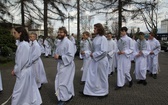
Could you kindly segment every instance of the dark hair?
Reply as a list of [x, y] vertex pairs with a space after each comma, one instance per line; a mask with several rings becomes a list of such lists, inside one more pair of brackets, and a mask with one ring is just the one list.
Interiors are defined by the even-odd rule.
[[100, 23], [96, 23], [98, 24], [94, 24], [94, 27], [98, 28], [97, 29], [97, 33], [102, 36], [103, 34], [104, 36], [105, 32], [103, 25]]
[[155, 37], [155, 34], [152, 32], [149, 33], [149, 34], [154, 37]]
[[25, 41], [29, 42], [29, 36], [27, 30], [23, 27], [16, 27], [15, 30], [19, 33], [21, 33], [20, 37], [20, 41]]
[[106, 34], [110, 34], [113, 35], [111, 34], [113, 33], [109, 32]]
[[33, 32], [31, 34], [35, 35], [37, 38], [37, 34]]
[[89, 37], [90, 37], [90, 33], [88, 31], [84, 31], [83, 34], [85, 34]]
[[30, 34], [33, 35], [36, 37], [37, 40], [37, 34], [33, 32]]
[[138, 35], [144, 35], [142, 36], [146, 35], [142, 32], [139, 32]]
[[63, 31], [67, 36], [67, 31], [65, 27], [61, 27], [57, 30], [59, 31]]
[[128, 28], [127, 27], [123, 27], [122, 26], [121, 31], [123, 31], [127, 32], [128, 30]]

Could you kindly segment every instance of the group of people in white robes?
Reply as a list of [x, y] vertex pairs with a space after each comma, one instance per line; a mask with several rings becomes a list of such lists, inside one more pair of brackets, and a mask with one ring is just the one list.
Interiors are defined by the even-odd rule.
[[[158, 55], [160, 51], [160, 45], [159, 41], [154, 38], [154, 35], [150, 34], [148, 41], [146, 40], [144, 36], [145, 34], [141, 31], [138, 35], [138, 40], [134, 40], [130, 38], [127, 34], [127, 27], [122, 27], [121, 30], [121, 36], [117, 43], [112, 39], [112, 35], [113, 34], [109, 33], [106, 35], [107, 39], [107, 45], [106, 44], [105, 46], [106, 40], [102, 38], [105, 35], [101, 35], [95, 32], [97, 32], [97, 28], [95, 25], [94, 31], [96, 35], [92, 42], [92, 47], [90, 47], [89, 43], [88, 38], [81, 37], [84, 39], [81, 42], [81, 47], [80, 56], [83, 60], [83, 65], [81, 69], [83, 72], [81, 80], [85, 82], [84, 89], [84, 90], [79, 92], [83, 94], [91, 96], [104, 96], [108, 94], [108, 85], [106, 84], [108, 80], [104, 77], [115, 72], [115, 68], [117, 68], [117, 84], [115, 90], [121, 89], [127, 82], [129, 87], [132, 87], [133, 83], [133, 82], [132, 78], [130, 74], [131, 66], [131, 61], [134, 60], [135, 62], [135, 68], [134, 73], [138, 84], [148, 85], [147, 84], [146, 77], [147, 73], [147, 69], [152, 76], [155, 80], [157, 78], [158, 68]], [[108, 63], [104, 63], [106, 62], [106, 56], [108, 59]], [[86, 33], [84, 31], [83, 35], [84, 37]], [[107, 69], [108, 73], [105, 73]], [[103, 88], [101, 87], [104, 86]]]
[[[116, 43], [112, 38], [111, 32], [105, 35], [105, 31], [102, 24], [98, 23], [94, 25], [94, 30], [95, 38], [92, 40], [90, 39], [90, 35], [88, 31], [83, 32], [81, 48], [80, 53], [83, 60], [82, 70], [83, 72], [81, 80], [84, 84], [84, 88], [81, 92], [83, 95], [103, 97], [109, 95], [109, 84], [108, 79], [109, 75], [115, 72], [115, 68], [117, 67], [117, 85], [115, 90], [121, 89], [127, 82], [131, 88], [133, 84], [132, 78], [130, 74], [131, 64], [131, 60], [135, 60], [135, 77], [138, 82], [136, 83], [145, 85], [147, 84], [146, 79], [147, 69], [155, 79], [157, 78], [158, 68], [158, 55], [160, 51], [160, 43], [155, 39], [153, 34], [151, 32], [147, 42], [142, 31], [138, 35], [138, 40], [133, 42], [133, 41], [127, 34], [127, 27], [121, 27], [121, 35], [120, 39]], [[29, 36], [27, 32], [23, 27], [18, 27], [13, 30], [13, 35], [17, 41], [17, 48], [15, 60], [15, 64], [14, 68], [11, 73], [14, 76], [16, 76], [16, 82], [13, 91], [11, 105], [38, 105], [42, 104], [41, 96], [39, 90], [43, 84], [48, 82], [46, 76], [44, 68], [43, 63], [40, 57], [42, 53], [41, 47], [37, 41], [37, 34], [32, 32]], [[58, 100], [58, 105], [64, 105], [68, 101], [72, 99], [75, 95], [74, 90], [74, 84], [75, 68], [74, 57], [76, 52], [76, 48], [74, 43], [67, 37], [67, 31], [65, 27], [60, 27], [58, 30], [58, 34], [56, 42], [56, 47], [54, 53], [54, 58], [57, 63], [57, 73], [55, 79], [55, 94]], [[0, 75], [0, 91], [2, 91], [1, 73]]]

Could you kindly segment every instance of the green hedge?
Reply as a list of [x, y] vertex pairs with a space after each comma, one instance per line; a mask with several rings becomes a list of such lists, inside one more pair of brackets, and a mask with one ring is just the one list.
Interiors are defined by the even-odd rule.
[[1, 27], [0, 28], [0, 62], [3, 63], [3, 62], [7, 62], [13, 59], [14, 53], [16, 50], [15, 40], [13, 36], [11, 35], [11, 31], [8, 29]]

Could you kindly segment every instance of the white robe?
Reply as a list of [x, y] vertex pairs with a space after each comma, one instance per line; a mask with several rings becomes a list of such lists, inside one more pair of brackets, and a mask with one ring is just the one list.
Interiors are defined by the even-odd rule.
[[28, 42], [23, 41], [19, 43], [16, 53], [15, 61], [14, 72], [16, 76], [16, 80], [15, 85], [13, 90], [12, 99], [11, 105], [40, 105], [42, 102], [41, 98], [37, 85], [35, 81], [35, 79], [33, 75], [32, 67], [30, 66], [29, 61], [30, 47]]
[[116, 47], [115, 52], [115, 53], [113, 61], [114, 68], [117, 68], [117, 53], [118, 49], [117, 44], [117, 40], [115, 39], [113, 39], [115, 43], [115, 49]]
[[[145, 39], [141, 41], [139, 40], [138, 39], [135, 46], [135, 50], [133, 56], [134, 54], [135, 60], [135, 76], [137, 80], [145, 80], [146, 78], [147, 63], [147, 57], [149, 54], [150, 53], [148, 48], [146, 40]], [[141, 51], [142, 53], [142, 55], [137, 57], [136, 55]]]
[[84, 88], [84, 91], [83, 91], [85, 95], [96, 96], [104, 96], [108, 94], [109, 93], [108, 76], [109, 68], [109, 64], [107, 56], [108, 44], [107, 40], [105, 36], [96, 35], [96, 36], [93, 40], [92, 46], [93, 44], [93, 50], [92, 54], [93, 56], [88, 70], [87, 77]]
[[55, 53], [62, 56], [62, 60], [57, 60], [57, 72], [55, 80], [55, 92], [57, 93], [55, 93], [58, 99], [58, 101], [65, 101], [69, 100], [73, 95], [74, 97], [74, 84], [73, 84], [75, 72], [74, 55], [75, 54], [74, 50], [74, 46], [72, 42], [66, 37], [64, 39], [59, 42], [57, 47]]
[[75, 54], [77, 50], [76, 43], [74, 36], [70, 36], [70, 38], [69, 38], [74, 45], [75, 50], [74, 48], [74, 50]]
[[55, 39], [53, 45], [54, 43], [53, 47], [53, 51], [52, 55], [54, 58], [56, 47], [57, 49], [57, 44], [58, 44], [60, 40], [59, 39]]
[[[151, 54], [147, 55], [147, 70], [151, 69], [150, 68], [149, 66], [150, 62], [149, 64], [150, 60], [150, 55]], [[146, 41], [147, 45], [147, 48], [150, 53], [151, 50], [148, 40]]]
[[49, 40], [50, 42], [49, 38], [48, 38], [44, 40], [45, 50], [45, 56], [47, 56], [51, 55], [51, 46]]
[[42, 55], [44, 53], [45, 53], [44, 47], [43, 44], [43, 40], [44, 39], [40, 38], [38, 40], [39, 45], [40, 45]]
[[83, 48], [82, 46], [81, 51], [84, 51], [85, 53], [85, 55], [82, 55], [83, 60], [83, 64], [82, 68], [83, 72], [82, 76], [81, 81], [86, 81], [87, 74], [89, 63], [90, 65], [91, 57], [90, 56], [92, 48], [92, 44], [91, 46], [92, 43], [90, 39], [86, 40], [84, 40], [83, 43]]
[[133, 53], [131, 55], [131, 61], [134, 61], [134, 53], [136, 49], [136, 43], [135, 39], [132, 39], [133, 49]]
[[117, 45], [116, 47], [116, 43], [113, 39], [109, 39], [111, 40], [108, 40], [108, 51], [107, 55], [109, 63], [109, 75], [110, 73], [115, 71], [115, 59], [116, 49]]
[[160, 42], [154, 38], [152, 39], [154, 40], [148, 40], [151, 50], [152, 51], [155, 53], [151, 55], [149, 55], [149, 60], [148, 58], [149, 62], [149, 69], [150, 73], [155, 74], [159, 73], [158, 72], [158, 65], [159, 67], [158, 60], [158, 55], [161, 49], [160, 46]]
[[122, 37], [121, 37], [118, 42], [118, 47], [119, 51], [124, 51], [125, 53], [126, 54], [117, 55], [117, 86], [121, 87], [125, 86], [124, 85], [127, 81], [131, 81], [132, 79], [130, 74], [131, 64], [131, 57], [130, 59], [132, 52], [133, 54], [133, 50], [132, 39], [126, 35]]
[[33, 43], [30, 48], [30, 53], [31, 55], [30, 60], [32, 64], [32, 68], [34, 73], [33, 73], [35, 77], [38, 88], [42, 87], [41, 86], [41, 84], [48, 83], [46, 76], [45, 70], [43, 64], [43, 63], [40, 57], [41, 55], [41, 50], [39, 45], [35, 39], [33, 42]]
[[[80, 42], [80, 51], [79, 58], [82, 59], [83, 59], [81, 53], [81, 49], [83, 49], [84, 45], [84, 41], [83, 38]], [[80, 69], [83, 70], [83, 67]]]
[[1, 74], [1, 70], [0, 73], [0, 91], [4, 90], [3, 89], [2, 80]]

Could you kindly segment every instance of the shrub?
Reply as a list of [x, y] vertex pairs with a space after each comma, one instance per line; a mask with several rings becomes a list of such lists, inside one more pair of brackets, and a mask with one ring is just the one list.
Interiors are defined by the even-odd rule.
[[11, 31], [8, 29], [1, 27], [0, 28], [0, 54], [1, 58], [0, 56], [0, 61], [5, 62], [11, 60], [13, 57], [13, 52], [17, 51], [16, 50], [15, 40], [13, 36], [11, 35]]

